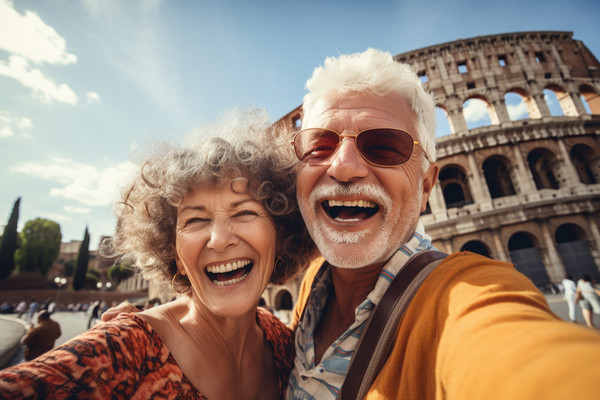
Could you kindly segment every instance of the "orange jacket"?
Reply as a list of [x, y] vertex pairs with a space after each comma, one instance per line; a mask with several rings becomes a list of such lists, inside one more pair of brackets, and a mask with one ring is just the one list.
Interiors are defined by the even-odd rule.
[[[417, 293], [406, 312], [397, 334], [396, 342], [387, 360], [367, 395], [366, 399], [511, 399], [598, 399], [600, 395], [600, 335], [591, 329], [562, 321], [551, 312], [544, 297], [530, 281], [510, 264], [493, 260], [467, 252], [451, 254], [430, 274]], [[310, 267], [303, 281], [292, 325], [296, 327], [297, 319], [306, 303], [313, 279], [321, 264], [315, 261]]]

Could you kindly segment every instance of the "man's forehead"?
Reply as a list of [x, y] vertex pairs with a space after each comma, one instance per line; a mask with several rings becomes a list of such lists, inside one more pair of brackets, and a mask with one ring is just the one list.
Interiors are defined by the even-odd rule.
[[303, 121], [303, 128], [320, 127], [328, 127], [332, 129], [365, 129], [379, 127], [394, 127], [416, 133], [417, 118], [406, 98], [395, 93], [379, 96], [367, 93], [340, 93], [332, 91], [316, 100], [310, 109], [304, 110]]

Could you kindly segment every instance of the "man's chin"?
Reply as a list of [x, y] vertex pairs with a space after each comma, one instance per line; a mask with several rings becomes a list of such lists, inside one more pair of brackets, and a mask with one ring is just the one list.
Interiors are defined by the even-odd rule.
[[386, 242], [376, 239], [378, 235], [369, 235], [364, 232], [337, 232], [332, 238], [332, 232], [326, 232], [320, 230], [312, 234], [314, 241], [323, 257], [331, 264], [339, 268], [350, 269], [357, 269], [387, 260], [385, 256], [386, 251], [382, 248], [381, 244]]

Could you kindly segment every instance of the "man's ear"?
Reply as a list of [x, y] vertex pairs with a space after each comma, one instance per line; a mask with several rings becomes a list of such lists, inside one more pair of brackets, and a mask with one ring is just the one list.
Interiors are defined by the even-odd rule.
[[421, 212], [424, 212], [426, 209], [428, 200], [432, 190], [436, 183], [438, 178], [439, 170], [439, 166], [437, 162], [431, 162], [428, 169], [423, 175], [422, 187], [423, 193], [421, 207]]

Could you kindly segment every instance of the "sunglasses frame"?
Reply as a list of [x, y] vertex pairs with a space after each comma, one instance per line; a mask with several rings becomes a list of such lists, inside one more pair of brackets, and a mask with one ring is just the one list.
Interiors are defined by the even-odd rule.
[[[429, 160], [426, 152], [419, 141], [415, 140], [412, 134], [404, 130], [396, 128], [374, 128], [366, 129], [355, 134], [341, 134], [333, 129], [323, 128], [306, 128], [295, 133], [293, 138], [290, 143], [294, 146], [294, 151], [299, 161], [310, 165], [313, 164], [321, 164], [332, 158], [338, 151], [342, 141], [342, 138], [347, 137], [354, 138], [354, 143], [358, 152], [365, 161], [374, 166], [385, 168], [395, 167], [403, 164], [409, 161], [413, 154], [415, 145], [420, 148], [428, 162]], [[358, 145], [358, 136], [362, 133], [375, 130], [388, 130], [400, 132], [407, 134], [412, 139], [413, 147], [409, 156], [406, 161], [398, 164], [386, 165], [378, 164], [369, 160], [362, 152]], [[317, 162], [307, 162], [300, 159], [296, 150], [295, 142], [298, 135], [305, 131], [312, 130], [315, 129], [332, 132], [338, 135], [338, 143], [334, 151], [326, 158]]]

